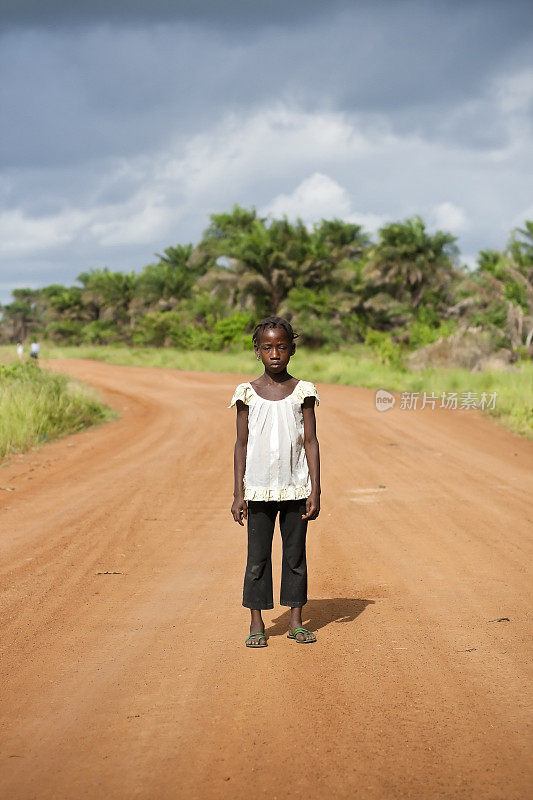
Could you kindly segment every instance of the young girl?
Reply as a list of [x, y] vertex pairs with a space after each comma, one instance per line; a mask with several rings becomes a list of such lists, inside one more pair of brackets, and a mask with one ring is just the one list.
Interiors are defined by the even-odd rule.
[[316, 635], [302, 626], [302, 608], [307, 601], [306, 533], [308, 520], [316, 520], [320, 509], [320, 465], [314, 406], [320, 399], [312, 382], [296, 379], [287, 372], [287, 366], [296, 349], [294, 340], [297, 336], [287, 320], [273, 315], [260, 322], [255, 328], [252, 338], [257, 359], [262, 361], [265, 371], [256, 381], [238, 384], [229, 407], [237, 404], [237, 437], [234, 450], [234, 500], [231, 510], [234, 520], [243, 526], [246, 518], [248, 527], [248, 550], [243, 591], [243, 605], [251, 610], [250, 634], [245, 641], [247, 647], [267, 647], [261, 610], [273, 608], [271, 548], [275, 522], [278, 510], [283, 547], [280, 604], [291, 608], [288, 637], [300, 643], [316, 642]]

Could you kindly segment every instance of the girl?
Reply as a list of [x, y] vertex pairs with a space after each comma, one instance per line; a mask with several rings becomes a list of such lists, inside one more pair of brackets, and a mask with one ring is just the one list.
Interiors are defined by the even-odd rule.
[[318, 391], [311, 382], [296, 379], [287, 372], [287, 366], [296, 349], [294, 340], [297, 336], [288, 321], [274, 315], [260, 322], [253, 332], [254, 351], [266, 370], [256, 381], [238, 384], [229, 407], [237, 404], [237, 437], [234, 450], [234, 499], [231, 510], [234, 520], [243, 526], [246, 518], [248, 527], [248, 550], [243, 591], [243, 605], [251, 610], [250, 634], [245, 641], [247, 647], [267, 647], [261, 610], [273, 608], [271, 549], [276, 516], [279, 510], [283, 548], [280, 604], [291, 608], [288, 637], [300, 643], [316, 642], [316, 635], [302, 626], [302, 608], [307, 601], [306, 534], [308, 520], [316, 520], [320, 509], [320, 464], [314, 405], [319, 403]]

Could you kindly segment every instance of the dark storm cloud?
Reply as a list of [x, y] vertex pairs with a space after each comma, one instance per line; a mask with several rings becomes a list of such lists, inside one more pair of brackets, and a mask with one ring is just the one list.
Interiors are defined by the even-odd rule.
[[[441, 203], [451, 219], [461, 217], [446, 203], [464, 207], [467, 219], [461, 243], [467, 251], [501, 243], [503, 226], [530, 203], [525, 177], [530, 165], [522, 142], [527, 138], [533, 46], [533, 2], [388, 0], [222, 0], [179, 2], [0, 0], [4, 25], [0, 50], [0, 103], [4, 121], [0, 133], [0, 234], [10, 239], [9, 257], [0, 268], [0, 293], [9, 283], [14, 269], [34, 284], [71, 279], [89, 265], [105, 264], [117, 268], [139, 267], [171, 242], [197, 239], [210, 213], [239, 202], [264, 207], [281, 195], [289, 196], [314, 173], [331, 179], [341, 210], [345, 191], [349, 209], [380, 216], [428, 213]], [[362, 151], [344, 145], [342, 126], [363, 140]], [[376, 137], [381, 143], [374, 153], [369, 145]], [[268, 113], [279, 106], [283, 112], [271, 119]], [[166, 181], [165, 169], [176, 172]]]
[[[110, 156], [130, 155], [163, 147], [166, 141], [209, 125], [230, 109], [240, 113], [251, 107], [284, 98], [308, 108], [334, 109], [351, 113], [385, 113], [398, 132], [417, 131], [429, 136], [470, 141], [475, 147], [500, 144], [505, 133], [483, 103], [468, 111], [470, 124], [455, 123], [450, 108], [482, 94], [494, 75], [525, 58], [531, 43], [531, 28], [525, 24], [528, 9], [521, 3], [500, 4], [393, 2], [373, 4], [338, 3], [331, 6], [327, 21], [312, 18], [325, 4], [305, 2], [307, 12], [301, 25], [276, 33], [268, 24], [286, 13], [284, 9], [301, 3], [262, 4], [246, 0], [245, 8], [261, 8], [265, 19], [255, 30], [253, 38], [211, 25], [221, 6], [238, 27], [242, 3], [156, 3], [149, 12], [155, 21], [166, 9], [172, 22], [166, 25], [110, 27], [101, 23], [111, 17], [103, 5], [48, 3], [44, 7], [63, 19], [78, 14], [96, 23], [72, 30], [23, 28], [5, 33], [0, 61], [4, 79], [0, 99], [7, 125], [3, 126], [0, 142], [0, 163], [15, 166], [61, 165]], [[19, 7], [19, 21], [38, 22], [43, 4], [11, 4], [12, 17]], [[126, 10], [148, 16], [147, 6], [114, 3], [112, 13]], [[210, 26], [186, 25], [185, 19], [192, 16]]]
[[[329, 15], [340, 9], [361, 8], [365, 6], [391, 5], [390, 0], [375, 0], [371, 3], [366, 0], [279, 0], [152, 0], [148, 3], [143, 0], [41, 0], [2, 0], [1, 10], [3, 20], [26, 25], [50, 21], [75, 20], [90, 21], [106, 19], [181, 19], [194, 22], [229, 21], [233, 24], [238, 24], [239, 20], [264, 22], [291, 21], [300, 22], [306, 18], [323, 14]], [[488, 13], [499, 6], [510, 12], [518, 8], [531, 12], [529, 0], [513, 0], [503, 3], [498, 0], [440, 0], [440, 3], [424, 3], [426, 7], [440, 8], [475, 7]], [[407, 4], [400, 0], [395, 0], [395, 5]]]
[[353, 0], [294, 0], [176, 0], [149, 0], [90, 0], [69, 2], [65, 0], [2, 0], [2, 16], [8, 23], [20, 25], [35, 25], [82, 23], [106, 20], [130, 21], [141, 20], [159, 21], [180, 20], [204, 24], [241, 25], [271, 23], [298, 23], [305, 19], [334, 12], [339, 9], [354, 6]]

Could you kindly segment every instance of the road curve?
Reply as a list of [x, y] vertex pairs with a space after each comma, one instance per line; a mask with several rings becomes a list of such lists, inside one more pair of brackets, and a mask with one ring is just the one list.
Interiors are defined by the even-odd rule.
[[[373, 390], [317, 383], [322, 402], [316, 412], [322, 464], [322, 510], [308, 528], [309, 599], [303, 622], [317, 632], [318, 643], [305, 647], [286, 639], [288, 611], [281, 606], [265, 613], [270, 646], [258, 651], [244, 648], [249, 613], [241, 606], [246, 532], [231, 517], [235, 409], [226, 409], [236, 384], [251, 376], [112, 366], [92, 361], [52, 361], [52, 365], [97, 387], [122, 414], [121, 419], [14, 458], [0, 469], [0, 572], [1, 576], [0, 797], [6, 800], [232, 798], [360, 798], [370, 800], [525, 799], [531, 790], [531, 672], [530, 623], [533, 443], [508, 432], [475, 410], [375, 410]], [[275, 591], [279, 591], [280, 543], [277, 525], [274, 549]]]

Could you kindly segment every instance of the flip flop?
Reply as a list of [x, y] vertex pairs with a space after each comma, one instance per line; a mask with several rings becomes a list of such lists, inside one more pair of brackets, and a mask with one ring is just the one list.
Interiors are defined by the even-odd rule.
[[[269, 646], [266, 641], [266, 637], [264, 633], [253, 633], [248, 636], [245, 640], [246, 647], [257, 648]], [[248, 642], [255, 637], [265, 638], [265, 644], [252, 644]]]
[[317, 641], [316, 637], [315, 635], [315, 639], [309, 640], [306, 639], [302, 640], [297, 639], [294, 634], [301, 632], [306, 634], [310, 634], [314, 635], [314, 633], [303, 627], [298, 627], [293, 630], [293, 634], [289, 633], [287, 634], [287, 638], [292, 639], [300, 643], [313, 643]]

